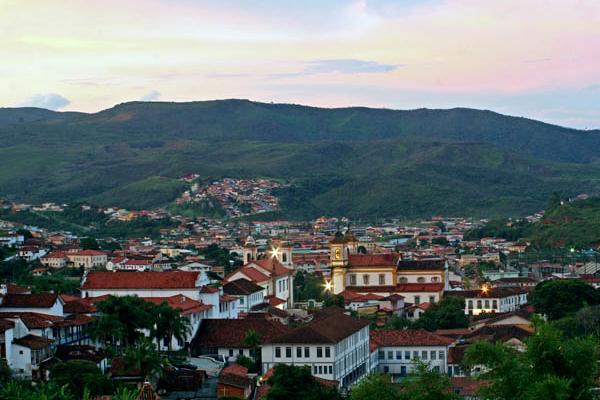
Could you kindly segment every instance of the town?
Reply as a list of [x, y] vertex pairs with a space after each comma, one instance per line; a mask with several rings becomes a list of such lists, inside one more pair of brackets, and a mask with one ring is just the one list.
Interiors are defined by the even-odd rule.
[[[538, 224], [544, 217], [543, 211], [519, 221], [506, 221], [498, 233], [485, 236], [494, 226], [494, 221], [439, 217], [408, 223], [391, 219], [368, 224], [343, 218], [323, 217], [305, 222], [216, 219], [168, 215], [174, 225], [137, 237], [95, 236], [45, 228], [46, 218], [37, 225], [21, 223], [23, 213], [66, 213], [75, 206], [50, 204], [35, 206], [4, 201], [0, 232], [2, 286], [0, 290], [0, 354], [5, 382], [32, 381], [39, 390], [67, 390], [76, 398], [113, 395], [114, 400], [141, 390], [149, 398], [174, 399], [214, 398], [273, 399], [289, 390], [295, 376], [313, 384], [316, 398], [368, 399], [385, 389], [396, 397], [437, 389], [436, 398], [484, 399], [486, 390], [508, 390], [485, 351], [501, 350], [511, 358], [532, 357], [531, 341], [560, 337], [561, 347], [573, 342], [574, 330], [584, 336], [597, 331], [600, 277], [599, 249], [592, 246], [555, 251], [552, 256], [535, 252], [533, 243], [505, 234], [520, 224]], [[138, 217], [161, 221], [167, 214], [159, 210], [130, 213], [78, 204], [78, 212], [93, 212], [124, 224]], [[248, 181], [225, 180], [191, 196], [230, 197], [232, 186], [246, 186]], [[590, 201], [587, 195], [559, 202], [557, 207], [573, 207]], [[12, 398], [14, 387], [6, 384], [0, 392], [4, 398]], [[597, 385], [590, 380], [573, 390], [592, 390]], [[596, 366], [595, 344], [590, 345], [589, 364]], [[527, 392], [529, 384], [511, 390]], [[580, 363], [562, 354], [565, 361]], [[423, 382], [435, 382], [434, 389]]]

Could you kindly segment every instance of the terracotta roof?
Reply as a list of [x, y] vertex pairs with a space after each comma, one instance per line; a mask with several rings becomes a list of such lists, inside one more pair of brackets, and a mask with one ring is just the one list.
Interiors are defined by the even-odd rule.
[[220, 295], [219, 299], [221, 303], [222, 302], [227, 302], [236, 301], [238, 298], [236, 296], [226, 295]]
[[532, 326], [516, 325], [487, 325], [473, 331], [463, 338], [467, 339], [472, 342], [480, 340], [497, 342], [495, 341], [505, 342], [511, 339], [515, 338], [523, 341], [533, 334], [534, 329]]
[[279, 322], [270, 320], [263, 318], [247, 318], [245, 319], [204, 319], [201, 324], [195, 337], [192, 342], [192, 346], [197, 349], [203, 347], [248, 348], [244, 341], [245, 333], [250, 330], [255, 330], [260, 336], [264, 344], [276, 336], [285, 332], [289, 329]]
[[142, 297], [146, 301], [158, 305], [164, 302], [166, 302], [171, 308], [180, 310], [181, 314], [185, 315], [195, 313], [212, 309], [212, 305], [205, 304], [199, 301], [194, 300], [186, 296], [182, 295], [176, 295], [168, 297]]
[[243, 267], [229, 274], [224, 280], [228, 282], [230, 277], [239, 272], [245, 276], [251, 281], [255, 283], [259, 282], [263, 282], [267, 281], [271, 279], [269, 276], [264, 274], [258, 270], [254, 268], [250, 267]]
[[58, 295], [53, 293], [39, 293], [37, 294], [9, 294], [5, 295], [1, 305], [2, 308], [6, 307], [15, 308], [51, 308], [58, 300]]
[[238, 279], [233, 281], [227, 282], [223, 287], [224, 293], [231, 295], [251, 295], [249, 294], [260, 292], [264, 290], [264, 288], [252, 282], [245, 279]]
[[196, 282], [199, 272], [170, 271], [168, 272], [89, 272], [81, 289], [156, 289], [191, 289], [196, 288]]
[[14, 322], [6, 319], [0, 319], [0, 333], [4, 333], [5, 331], [9, 329], [14, 328]]
[[272, 295], [268, 295], [270, 296], [266, 296], [265, 298], [271, 306], [275, 307], [282, 304], [286, 303], [286, 300], [284, 300]]
[[42, 349], [50, 346], [53, 342], [53, 340], [30, 334], [21, 338], [13, 340], [13, 343], [22, 346], [27, 347], [34, 350]]
[[460, 338], [470, 333], [471, 331], [470, 329], [466, 328], [456, 328], [452, 329], [439, 329], [433, 332], [437, 335], [442, 336], [444, 336], [456, 339]]
[[395, 286], [347, 286], [345, 289], [346, 291], [362, 293], [396, 293], [400, 294], [403, 293], [426, 292], [440, 292], [444, 290], [444, 283], [405, 283], [403, 284], [398, 284]]
[[31, 289], [27, 287], [18, 286], [18, 285], [11, 283], [6, 284], [7, 290], [7, 294], [25, 294], [30, 293]]
[[64, 304], [63, 309], [64, 313], [71, 314], [90, 314], [96, 312], [96, 307], [94, 303], [88, 299], [77, 298], [77, 299], [68, 301]]
[[488, 386], [492, 383], [486, 380], [482, 380], [471, 377], [451, 377], [451, 384], [453, 392], [457, 394], [462, 397], [466, 397], [473, 398], [478, 395], [479, 390], [483, 387]]
[[70, 253], [68, 253], [74, 255], [79, 256], [98, 256], [105, 255], [108, 253], [101, 251], [97, 250], [93, 250], [89, 249], [90, 250], [82, 250]]
[[445, 268], [445, 260], [441, 259], [426, 259], [424, 260], [403, 260], [398, 263], [398, 270], [442, 270]]
[[335, 344], [363, 328], [369, 325], [368, 321], [359, 319], [345, 314], [344, 310], [334, 307], [330, 307], [315, 315], [314, 319], [306, 324], [281, 335], [271, 340], [270, 343], [280, 343], [284, 344], [301, 343], [326, 343]]
[[275, 270], [275, 277], [280, 276], [287, 274], [293, 273], [293, 270], [286, 267], [277, 259], [273, 257], [269, 257], [264, 259], [256, 260], [248, 264], [250, 266], [253, 264], [257, 265], [268, 272], [269, 275], [272, 275], [272, 271]]
[[200, 289], [200, 293], [205, 294], [209, 294], [218, 293], [219, 291], [220, 290], [216, 287], [208, 286], [204, 286]]
[[370, 332], [370, 340], [380, 346], [447, 346], [453, 343], [454, 340], [446, 337], [440, 336], [430, 332], [422, 330], [374, 330]]
[[350, 265], [355, 266], [391, 266], [396, 265], [396, 262], [399, 256], [393, 253], [387, 253], [385, 254], [353, 254], [349, 255], [348, 260]]
[[97, 349], [93, 346], [87, 345], [74, 345], [70, 346], [62, 345], [58, 345], [54, 356], [64, 362], [71, 360], [85, 360], [90, 361], [98, 363], [107, 357], [101, 349]]
[[38, 329], [50, 327], [54, 324], [65, 319], [63, 318], [65, 317], [33, 312], [0, 312], [0, 318], [20, 319], [25, 325], [29, 329]]

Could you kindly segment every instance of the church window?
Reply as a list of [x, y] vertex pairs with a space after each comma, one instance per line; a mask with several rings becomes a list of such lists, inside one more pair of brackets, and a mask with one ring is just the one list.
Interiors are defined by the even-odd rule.
[[379, 285], [385, 285], [385, 275], [383, 274], [379, 274]]
[[420, 283], [425, 283], [425, 278], [423, 277], [418, 277], [417, 282]]
[[356, 276], [355, 274], [351, 274], [350, 277], [350, 285], [356, 285]]
[[431, 282], [438, 282], [439, 278], [437, 277], [431, 277]]
[[370, 275], [366, 274], [364, 275], [363, 276], [363, 284], [365, 285], [369, 285], [369, 276]]
[[399, 279], [399, 283], [405, 284], [403, 283], [408, 283], [408, 278], [406, 277], [400, 277]]

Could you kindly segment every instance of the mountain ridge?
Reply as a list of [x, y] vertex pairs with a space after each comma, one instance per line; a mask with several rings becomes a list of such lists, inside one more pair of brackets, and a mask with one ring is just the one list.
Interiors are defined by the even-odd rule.
[[[595, 149], [600, 148], [600, 131], [566, 128], [520, 117], [507, 116], [491, 111], [465, 108], [400, 110], [351, 107], [330, 109], [289, 104], [273, 104], [238, 99], [182, 103], [164, 102], [129, 102], [95, 113], [44, 112], [37, 109], [0, 109], [0, 195], [20, 200], [91, 201], [106, 205], [121, 205], [136, 209], [136, 193], [129, 191], [147, 182], [159, 182], [152, 177], [175, 178], [196, 172], [205, 177], [237, 176], [244, 177], [263, 176], [288, 180], [296, 186], [281, 194], [284, 215], [306, 218], [322, 214], [369, 216], [418, 216], [442, 213], [503, 214], [522, 214], [542, 208], [551, 192], [558, 191], [571, 195], [600, 192], [600, 157]], [[143, 190], [144, 206], [162, 206], [173, 196], [162, 193], [153, 201], [150, 190]], [[180, 186], [162, 181], [161, 190]]]

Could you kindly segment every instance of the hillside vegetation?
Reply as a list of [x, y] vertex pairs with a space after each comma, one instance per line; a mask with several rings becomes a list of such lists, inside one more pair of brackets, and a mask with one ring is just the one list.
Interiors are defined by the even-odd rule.
[[36, 109], [0, 109], [0, 195], [23, 201], [88, 201], [101, 205], [114, 205], [136, 208], [166, 206], [176, 198], [184, 186], [176, 178], [196, 172], [203, 177], [268, 177], [290, 181], [294, 185], [278, 192], [284, 216], [303, 218], [325, 214], [355, 217], [396, 216], [409, 218], [434, 214], [487, 216], [502, 215], [521, 215], [541, 209], [552, 192], [559, 191], [565, 195], [600, 192], [600, 132], [568, 129], [530, 120], [470, 109], [400, 111], [362, 108], [327, 109], [281, 104], [266, 104], [240, 100], [185, 103], [126, 103], [95, 114], [59, 113]]

